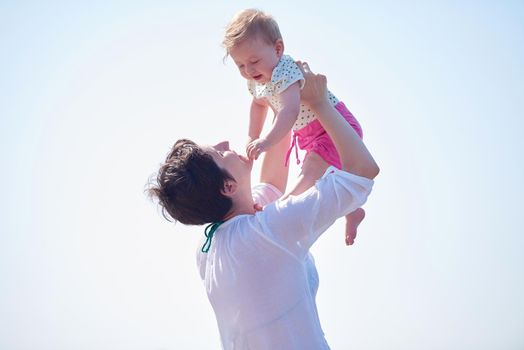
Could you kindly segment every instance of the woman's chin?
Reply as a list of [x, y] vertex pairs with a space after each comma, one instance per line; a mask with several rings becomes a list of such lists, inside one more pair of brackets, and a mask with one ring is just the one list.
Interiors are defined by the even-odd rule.
[[242, 160], [247, 167], [250, 173], [253, 167], [254, 161], [249, 159], [249, 158], [246, 157], [242, 157]]

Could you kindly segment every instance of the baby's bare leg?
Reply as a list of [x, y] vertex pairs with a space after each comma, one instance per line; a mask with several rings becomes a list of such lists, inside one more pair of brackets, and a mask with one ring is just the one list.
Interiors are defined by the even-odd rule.
[[316, 180], [317, 180], [324, 174], [326, 170], [329, 166], [329, 164], [315, 152], [309, 152], [305, 158], [303, 164], [302, 169], [297, 181], [291, 189], [285, 194], [283, 198], [286, 198], [290, 195], [298, 195], [304, 192], [308, 189], [315, 184]]

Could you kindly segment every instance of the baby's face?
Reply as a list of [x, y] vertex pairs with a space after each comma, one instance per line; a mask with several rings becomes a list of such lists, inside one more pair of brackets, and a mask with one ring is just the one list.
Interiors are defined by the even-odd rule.
[[247, 39], [238, 44], [230, 50], [230, 55], [234, 61], [243, 77], [249, 80], [253, 80], [259, 83], [266, 83], [271, 80], [272, 72], [283, 54], [283, 42], [280, 40], [273, 44], [269, 44], [261, 39], [256, 38], [254, 39]]

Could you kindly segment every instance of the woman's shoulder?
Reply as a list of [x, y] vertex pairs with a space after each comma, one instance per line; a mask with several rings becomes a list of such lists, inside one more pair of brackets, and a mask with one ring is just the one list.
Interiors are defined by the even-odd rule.
[[283, 195], [281, 191], [273, 185], [268, 183], [259, 183], [252, 187], [252, 196], [255, 203], [261, 206], [265, 206], [275, 201]]

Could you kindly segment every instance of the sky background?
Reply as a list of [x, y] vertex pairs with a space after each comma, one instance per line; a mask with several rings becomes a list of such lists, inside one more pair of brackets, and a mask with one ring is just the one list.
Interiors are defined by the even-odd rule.
[[[363, 126], [365, 142], [381, 168], [354, 247], [344, 246], [343, 220], [337, 221], [313, 247], [321, 282], [317, 298], [320, 317], [328, 341], [332, 349], [524, 349], [524, 241], [522, 223], [524, 187], [523, 141], [524, 59], [524, 1], [316, 1], [227, 2], [131, 1], [0, 1], [0, 180], [4, 187], [0, 208], [0, 349], [134, 350], [219, 349], [219, 337], [212, 310], [196, 270], [195, 257], [204, 228], [167, 223], [142, 191], [177, 138], [190, 138], [205, 144], [228, 139], [236, 150], [243, 151], [246, 139], [250, 96], [231, 60], [222, 61], [224, 53], [220, 45], [224, 27], [234, 13], [246, 7], [258, 7], [272, 14], [279, 23], [288, 55], [309, 62], [312, 70], [327, 75], [330, 90], [347, 104]], [[290, 180], [299, 172], [293, 163]], [[259, 169], [256, 163], [253, 177], [258, 179]]]

